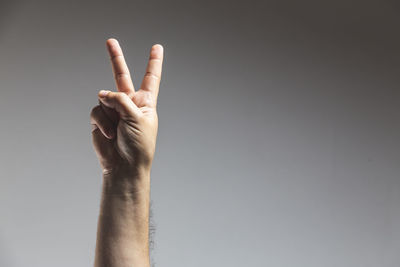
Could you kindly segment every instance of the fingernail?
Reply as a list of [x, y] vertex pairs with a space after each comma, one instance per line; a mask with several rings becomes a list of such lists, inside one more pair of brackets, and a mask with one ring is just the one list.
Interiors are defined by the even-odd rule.
[[105, 97], [110, 91], [106, 90], [102, 90], [99, 92], [99, 96], [101, 97]]
[[153, 48], [157, 48], [158, 46], [159, 49], [163, 49], [163, 46], [160, 44], [155, 44], [154, 43]]

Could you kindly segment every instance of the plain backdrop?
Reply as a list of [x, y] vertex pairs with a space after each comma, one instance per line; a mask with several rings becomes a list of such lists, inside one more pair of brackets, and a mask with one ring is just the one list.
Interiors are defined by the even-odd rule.
[[97, 104], [97, 92], [101, 89], [115, 89], [105, 44], [107, 38], [114, 37], [120, 41], [136, 86], [140, 85], [151, 45], [161, 43], [166, 50], [158, 106], [160, 127], [152, 173], [152, 205], [154, 233], [153, 263], [158, 267], [251, 266], [288, 267], [398, 267], [400, 263], [400, 70], [399, 1], [297, 0], [235, 1], [142, 1], [22, 1], [0, 1], [0, 267], [85, 267], [93, 264], [101, 184], [101, 171], [92, 147], [89, 118], [90, 109]]

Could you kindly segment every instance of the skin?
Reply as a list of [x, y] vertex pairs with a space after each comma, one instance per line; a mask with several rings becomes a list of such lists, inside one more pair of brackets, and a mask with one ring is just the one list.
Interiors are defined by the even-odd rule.
[[150, 173], [155, 151], [158, 123], [158, 117], [156, 108], [162, 69], [163, 53], [163, 47], [158, 44], [152, 46], [145, 74], [139, 90], [135, 89], [119, 43], [114, 39], [108, 39], [106, 44], [111, 60], [117, 91], [109, 91], [101, 90], [98, 94], [99, 104], [92, 109], [90, 116], [92, 127], [92, 137], [93, 145], [101, 166], [103, 179], [100, 212], [98, 222], [94, 267], [150, 267], [149, 250], [149, 214], [150, 192]]

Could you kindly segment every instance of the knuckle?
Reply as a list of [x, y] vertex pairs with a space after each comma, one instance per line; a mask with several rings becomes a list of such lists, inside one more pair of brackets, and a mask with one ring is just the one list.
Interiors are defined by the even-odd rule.
[[90, 117], [92, 118], [96, 117], [97, 113], [98, 114], [100, 106], [98, 105], [94, 107], [93, 107], [90, 113]]
[[110, 57], [111, 61], [114, 61], [112, 62], [119, 60], [120, 59], [124, 59], [124, 56], [122, 54], [118, 54], [117, 55], [113, 55]]
[[162, 59], [161, 58], [151, 57], [150, 60], [157, 63], [161, 63], [162, 61]]
[[118, 80], [125, 78], [129, 78], [131, 76], [127, 73], [116, 73], [115, 75], [115, 79]]
[[115, 98], [118, 102], [122, 102], [123, 100], [123, 95], [121, 93], [117, 93], [115, 96]]
[[160, 79], [160, 77], [154, 73], [148, 71], [148, 72], [145, 73], [145, 77], [149, 77], [152, 78], [159, 80], [157, 79]]
[[119, 92], [116, 94], [116, 98], [118, 102], [123, 103], [121, 102], [126, 102], [128, 99], [129, 98], [127, 94], [123, 92]]

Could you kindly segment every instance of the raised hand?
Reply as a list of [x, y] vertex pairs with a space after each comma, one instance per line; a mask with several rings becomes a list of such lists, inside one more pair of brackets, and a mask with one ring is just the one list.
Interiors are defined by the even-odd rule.
[[152, 46], [146, 71], [143, 80], [139, 89], [135, 91], [128, 67], [125, 61], [122, 50], [116, 39], [109, 39], [106, 43], [112, 64], [117, 90], [116, 92], [106, 90], [102, 90], [98, 93], [99, 105], [95, 106], [91, 112], [92, 136], [93, 144], [104, 174], [120, 172], [129, 173], [137, 171], [141, 169], [149, 170], [154, 156], [158, 126], [158, 118], [156, 108], [162, 69], [163, 55], [163, 47], [157, 44]]

